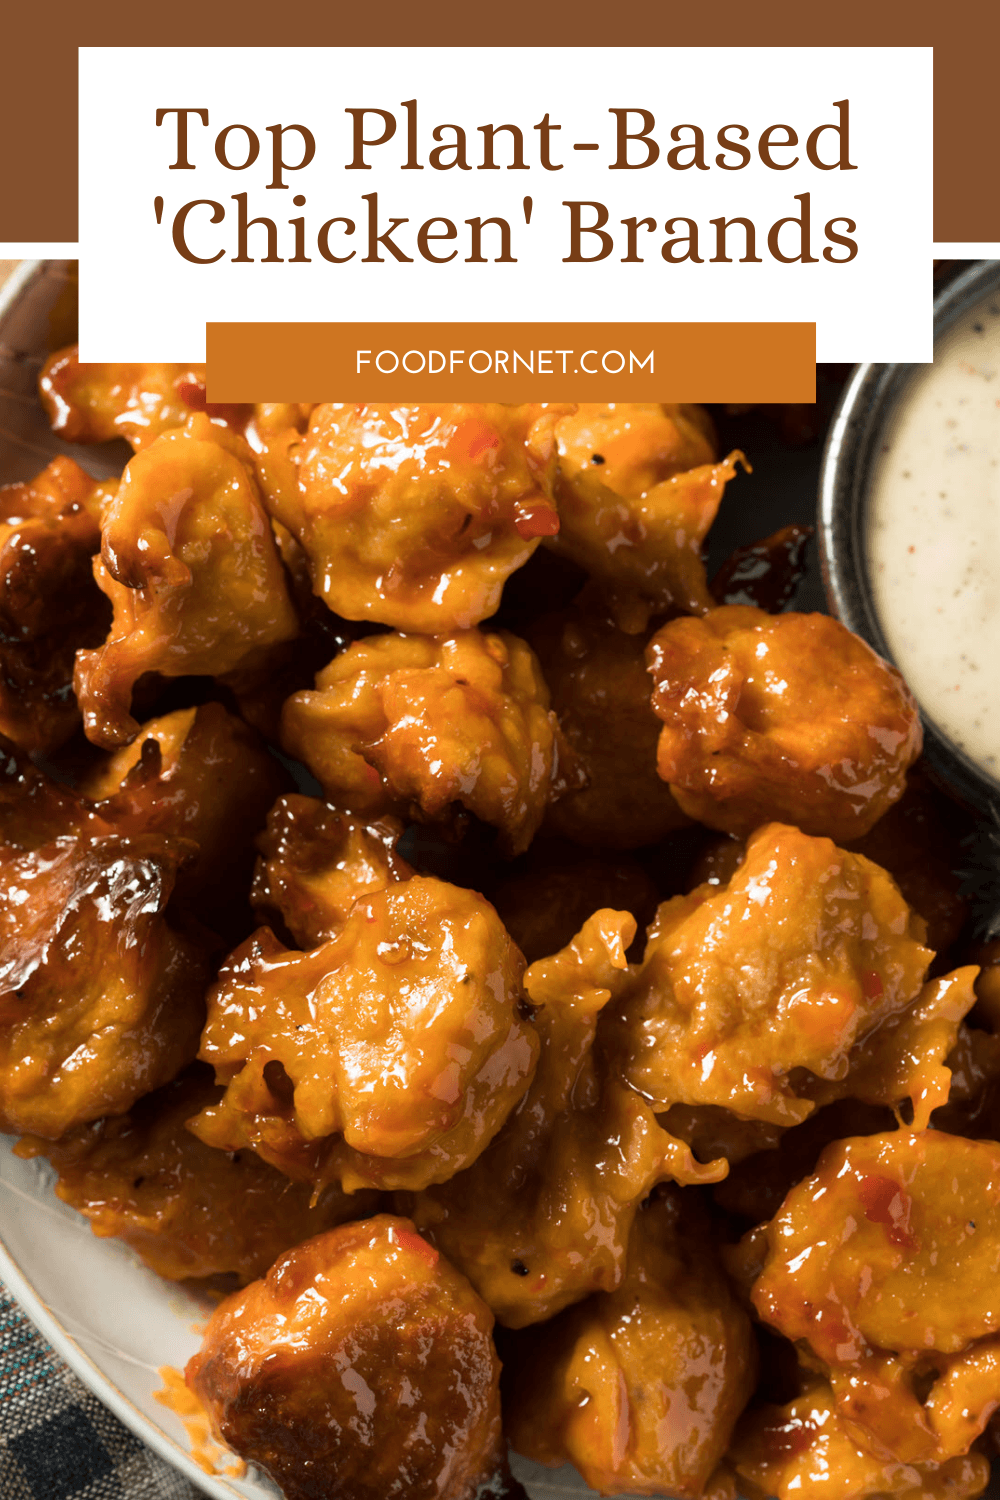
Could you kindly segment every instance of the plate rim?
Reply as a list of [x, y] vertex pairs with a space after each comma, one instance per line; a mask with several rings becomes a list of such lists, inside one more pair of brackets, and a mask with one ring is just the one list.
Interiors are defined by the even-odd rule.
[[246, 1500], [223, 1476], [207, 1474], [181, 1443], [151, 1422], [101, 1369], [67, 1330], [36, 1290], [8, 1247], [0, 1229], [0, 1279], [20, 1308], [51, 1347], [90, 1392], [108, 1408], [142, 1442], [178, 1470], [204, 1493], [216, 1500]]

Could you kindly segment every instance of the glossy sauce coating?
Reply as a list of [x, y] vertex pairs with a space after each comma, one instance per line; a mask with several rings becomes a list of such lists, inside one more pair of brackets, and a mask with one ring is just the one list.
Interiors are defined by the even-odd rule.
[[465, 1280], [419, 1236], [407, 1220], [383, 1215], [359, 1225], [346, 1225], [305, 1242], [279, 1260], [265, 1278], [222, 1304], [208, 1324], [202, 1349], [187, 1365], [186, 1382], [207, 1408], [218, 1436], [279, 1483], [287, 1500], [473, 1500], [479, 1486], [491, 1480], [502, 1463], [498, 1362], [490, 1336], [493, 1319]]
[[529, 1085], [539, 1048], [534, 1029], [520, 1014], [522, 960], [488, 903], [466, 891], [429, 877], [415, 877], [358, 900], [338, 937], [309, 953], [289, 952], [265, 928], [228, 958], [211, 993], [200, 1055], [227, 1087], [223, 1103], [202, 1113], [195, 1128], [202, 1140], [226, 1150], [249, 1146], [293, 1177], [317, 1182], [341, 1181], [349, 1192], [359, 1187], [418, 1188], [453, 1175], [481, 1152]]
[[1000, 1400], [1000, 1144], [969, 1141], [934, 1131], [900, 1131], [841, 1142], [826, 1148], [813, 1175], [794, 1187], [766, 1231], [766, 1256], [752, 1295], [758, 1314], [790, 1338], [803, 1340], [828, 1373], [837, 1405], [854, 1430], [902, 1462], [941, 1461], [967, 1452]]
[[525, 850], [541, 820], [557, 773], [555, 724], [544, 679], [531, 649], [515, 636], [469, 630], [450, 637], [386, 634], [362, 639], [334, 659], [317, 677], [315, 691], [295, 694], [284, 706], [281, 739], [286, 750], [308, 764], [331, 800], [354, 812], [377, 816], [387, 811], [404, 812], [412, 805], [428, 818], [444, 817], [452, 803], [460, 803], [483, 821], [499, 828], [508, 853]]
[[[843, 845], [850, 852], [861, 854], [891, 874], [908, 904], [927, 924], [927, 944], [938, 955], [936, 965], [940, 967], [969, 917], [969, 904], [962, 890], [962, 866], [968, 860], [962, 843], [970, 831], [970, 820], [963, 810], [937, 789], [919, 761], [907, 774], [905, 794], [883, 815], [868, 833]], [[746, 841], [725, 834], [702, 849], [689, 878], [689, 887], [708, 881], [716, 885], [727, 883], [743, 858]]]
[[698, 1500], [722, 1458], [733, 1426], [754, 1388], [756, 1354], [749, 1319], [737, 1302], [709, 1247], [712, 1229], [675, 1190], [640, 1210], [630, 1236], [626, 1274], [616, 1291], [598, 1293], [534, 1334], [515, 1363], [504, 1424], [516, 1450], [553, 1467], [570, 1460], [590, 1486], [604, 1494], [670, 1495], [682, 1500]]
[[771, 1141], [762, 1140], [756, 1151], [731, 1162], [730, 1171], [725, 1180], [713, 1189], [713, 1199], [731, 1218], [749, 1226], [760, 1226], [777, 1213], [790, 1189], [812, 1173], [823, 1150], [833, 1142], [855, 1135], [866, 1135], [895, 1128], [897, 1119], [890, 1108], [864, 1105], [853, 1099], [842, 1098], [825, 1107], [819, 1108], [801, 1124], [783, 1131], [775, 1129]]
[[619, 405], [602, 408], [585, 407], [561, 420], [557, 428], [559, 467], [556, 491], [560, 523], [558, 535], [548, 543], [578, 564], [603, 585], [618, 623], [629, 632], [643, 632], [652, 616], [676, 607], [700, 613], [712, 607], [700, 549], [741, 455], [733, 454], [718, 464], [707, 418], [698, 408]]
[[47, 754], [57, 749], [74, 732], [81, 718], [72, 689], [74, 657], [77, 649], [99, 644], [108, 629], [109, 609], [92, 579], [91, 557], [100, 544], [99, 520], [100, 500], [108, 487], [99, 485], [69, 458], [58, 457], [31, 482], [0, 487], [0, 732], [28, 752]]
[[658, 484], [682, 472], [713, 461], [717, 457], [712, 421], [704, 408], [689, 404], [629, 403], [580, 403], [575, 412], [561, 418], [557, 428], [559, 475], [562, 482], [571, 485], [587, 476], [597, 479], [618, 494], [629, 498], [643, 496]]
[[990, 1472], [989, 1461], [981, 1452], [953, 1458], [939, 1465], [932, 1462], [906, 1463], [873, 1455], [854, 1440], [836, 1406], [828, 1385], [820, 1381], [783, 1406], [764, 1405], [751, 1410], [738, 1425], [728, 1456], [747, 1500], [794, 1500], [806, 1494], [837, 1500], [872, 1500], [876, 1497], [896, 1497], [900, 1500], [972, 1500], [986, 1487]]
[[439, 404], [418, 406], [322, 405], [314, 410], [300, 453], [297, 490], [273, 512], [297, 537], [309, 557], [316, 590], [332, 609], [350, 620], [372, 619], [406, 631], [436, 635], [473, 626], [495, 612], [504, 582], [560, 524], [549, 492], [554, 463], [553, 426], [566, 407]]
[[170, 676], [225, 673], [246, 662], [253, 653], [294, 637], [299, 629], [269, 524], [254, 480], [242, 458], [246, 452], [243, 442], [201, 414], [190, 418], [186, 426], [161, 436], [128, 463], [117, 496], [103, 519], [101, 557], [95, 566], [95, 578], [114, 606], [114, 621], [104, 646], [78, 654], [74, 684], [89, 738], [109, 749], [129, 741], [138, 727], [128, 712], [134, 683], [143, 673], [155, 671]]
[[340, 934], [356, 900], [411, 876], [414, 872], [394, 850], [403, 826], [391, 819], [367, 825], [314, 798], [292, 794], [279, 798], [269, 813], [266, 831], [256, 840], [260, 853], [253, 881], [252, 900], [259, 921], [275, 926], [275, 918], [282, 923], [298, 947], [307, 951]]
[[142, 1099], [127, 1114], [107, 1117], [69, 1132], [58, 1143], [23, 1137], [16, 1149], [20, 1156], [46, 1155], [58, 1171], [57, 1196], [86, 1216], [96, 1236], [122, 1238], [156, 1274], [172, 1280], [234, 1274], [242, 1284], [264, 1275], [281, 1252], [324, 1230], [376, 1211], [377, 1194], [346, 1195], [329, 1186], [312, 1206], [309, 1186], [291, 1182], [249, 1150], [233, 1153], [208, 1148], [186, 1128], [187, 1120], [221, 1096], [207, 1067], [196, 1063], [175, 1081]]
[[917, 707], [898, 673], [830, 616], [794, 614], [770, 616], [748, 606], [719, 607], [701, 619], [677, 619], [664, 626], [650, 642], [647, 659], [654, 683], [653, 707], [664, 723], [659, 744], [659, 771], [684, 811], [707, 825], [743, 836], [766, 821], [781, 820], [843, 842], [862, 836], [903, 793], [906, 771], [920, 752], [922, 740]]
[[659, 903], [657, 885], [639, 861], [605, 852], [589, 853], [572, 844], [553, 844], [540, 848], [536, 840], [526, 860], [518, 862], [487, 891], [504, 924], [529, 964], [552, 955], [569, 945], [591, 915], [605, 907], [630, 913], [642, 931], [652, 918]]
[[272, 518], [271, 529], [299, 627], [294, 637], [250, 654], [240, 665], [218, 676], [219, 684], [235, 699], [240, 715], [274, 745], [280, 745], [280, 723], [283, 704], [295, 692], [312, 688], [316, 676], [336, 654], [348, 647], [355, 637], [355, 627], [335, 616], [313, 592], [305, 555], [288, 530]]
[[147, 829], [194, 841], [198, 854], [179, 871], [176, 894], [203, 922], [228, 938], [244, 936], [249, 918], [246, 894], [254, 858], [254, 833], [263, 826], [269, 808], [287, 784], [287, 776], [252, 729], [216, 703], [180, 710], [145, 723], [134, 740], [91, 768], [80, 781], [80, 791], [95, 802], [100, 813], [112, 819], [138, 821]]
[[804, 1119], [814, 1107], [802, 1094], [796, 1069], [836, 1084], [849, 1072], [851, 1049], [883, 1019], [902, 1010], [918, 993], [932, 953], [922, 945], [923, 929], [885, 873], [864, 859], [784, 825], [771, 824], [750, 838], [745, 859], [726, 887], [704, 886], [662, 905], [652, 928], [644, 961], [617, 1009], [618, 1036], [629, 1081], [661, 1109], [676, 1103], [719, 1105], [751, 1119], [789, 1125]]
[[418, 1224], [470, 1280], [503, 1324], [516, 1329], [543, 1320], [593, 1291], [617, 1287], [623, 1275], [629, 1232], [640, 1202], [657, 1182], [671, 1177], [684, 1182], [715, 1181], [726, 1172], [723, 1161], [699, 1167], [686, 1147], [659, 1127], [646, 1101], [624, 1083], [595, 1042], [599, 1014], [622, 985], [634, 923], [627, 913], [597, 911], [566, 949], [531, 966], [524, 979], [542, 1044], [538, 1067], [530, 1088], [498, 1136], [471, 1169], [405, 1203]]
[[908, 773], [904, 795], [890, 807], [869, 832], [848, 846], [890, 872], [910, 906], [928, 923], [927, 944], [940, 954], [950, 949], [959, 936], [970, 912], [967, 900], [962, 890], [962, 868], [968, 859], [961, 843], [970, 833], [970, 821], [953, 801], [938, 790], [924, 769], [920, 761]]
[[992, 293], [977, 305], [966, 309], [935, 343], [934, 361], [915, 370], [879, 437], [860, 542], [878, 621], [892, 656], [906, 675], [925, 712], [946, 737], [994, 780], [994, 797], [1000, 784], [1000, 718], [997, 711], [996, 663], [1000, 647], [1000, 611], [996, 582], [1000, 551], [1000, 491], [996, 450], [996, 381], [1000, 348], [1000, 305]]
[[139, 1097], [171, 1079], [195, 1053], [209, 974], [208, 956], [201, 944], [171, 923], [166, 910], [181, 862], [197, 852], [195, 845], [105, 820], [11, 753], [0, 749], [0, 1128], [55, 1139], [75, 1125], [128, 1109]]

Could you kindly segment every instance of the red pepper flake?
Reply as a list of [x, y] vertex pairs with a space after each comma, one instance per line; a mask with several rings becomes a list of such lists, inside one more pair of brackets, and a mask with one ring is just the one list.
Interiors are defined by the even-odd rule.
[[859, 1178], [858, 1195], [866, 1217], [871, 1222], [887, 1227], [889, 1241], [900, 1248], [917, 1249], [917, 1242], [911, 1231], [910, 1219], [913, 1201], [898, 1182], [890, 1178], [877, 1175], [866, 1175]]
[[862, 989], [865, 999], [872, 1000], [881, 998], [884, 993], [884, 986], [880, 975], [875, 970], [865, 970], [862, 974]]
[[436, 1266], [440, 1257], [439, 1252], [435, 1249], [415, 1231], [394, 1224], [391, 1230], [391, 1238], [404, 1250], [419, 1257], [432, 1269]]
[[206, 411], [206, 385], [196, 377], [188, 375], [180, 378], [176, 382], [175, 387], [180, 398], [192, 411], [201, 412]]
[[526, 540], [558, 534], [560, 527], [559, 515], [555, 508], [545, 501], [526, 503], [518, 500], [514, 509], [514, 525], [519, 535]]
[[481, 420], [470, 419], [457, 424], [449, 446], [455, 456], [474, 462], [498, 449], [501, 444], [501, 437], [494, 427]]

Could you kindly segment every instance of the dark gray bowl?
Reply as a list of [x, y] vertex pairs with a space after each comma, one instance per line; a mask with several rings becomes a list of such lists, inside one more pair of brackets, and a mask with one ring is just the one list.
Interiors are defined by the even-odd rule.
[[[830, 426], [820, 475], [818, 533], [823, 577], [830, 611], [886, 658], [892, 660], [876, 614], [864, 547], [871, 480], [882, 436], [914, 372], [926, 367], [901, 364], [865, 364], [855, 367]], [[964, 801], [981, 813], [997, 815], [1000, 805], [1000, 783], [971, 760], [924, 713], [925, 757], [931, 769]], [[990, 294], [1000, 294], [1000, 261], [974, 262], [941, 292], [934, 304], [934, 342], [961, 316]]]

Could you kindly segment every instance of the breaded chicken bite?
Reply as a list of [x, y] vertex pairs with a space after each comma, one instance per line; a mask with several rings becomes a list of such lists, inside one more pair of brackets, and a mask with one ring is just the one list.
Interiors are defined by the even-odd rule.
[[101, 556], [95, 566], [96, 580], [113, 604], [114, 618], [105, 644], [77, 655], [75, 687], [88, 737], [107, 749], [129, 742], [139, 728], [129, 712], [134, 683], [147, 671], [169, 676], [224, 674], [246, 664], [265, 649], [296, 637], [299, 627], [270, 525], [247, 461], [248, 451], [243, 441], [202, 414], [191, 417], [185, 427], [163, 434], [131, 460], [102, 523]]
[[622, 1080], [598, 1041], [598, 1016], [624, 982], [625, 951], [636, 928], [630, 914], [608, 910], [595, 913], [565, 950], [532, 965], [524, 978], [542, 1045], [538, 1069], [527, 1093], [495, 1140], [470, 1169], [404, 1203], [420, 1227], [468, 1277], [503, 1325], [516, 1329], [546, 1319], [596, 1290], [614, 1290], [624, 1275], [628, 1236], [639, 1205], [657, 1182], [671, 1178], [684, 1183], [715, 1182], [726, 1173], [724, 1161], [699, 1165], [685, 1146], [659, 1127], [648, 1103]]
[[514, 855], [527, 847], [540, 823], [558, 776], [556, 725], [541, 670], [530, 648], [516, 636], [468, 630], [448, 638], [390, 633], [364, 638], [340, 654], [317, 676], [315, 691], [293, 694], [282, 712], [282, 744], [309, 767], [332, 803], [368, 817], [414, 811], [428, 820], [444, 817], [456, 802], [499, 830], [505, 851]]
[[739, 1305], [712, 1250], [712, 1225], [676, 1190], [655, 1197], [638, 1212], [630, 1238], [625, 1276], [616, 1290], [599, 1293], [517, 1341], [505, 1404], [505, 1427], [515, 1450], [552, 1468], [571, 1461], [587, 1483], [602, 1494], [669, 1495], [681, 1500], [700, 1500], [726, 1450], [733, 1427], [752, 1393], [758, 1360], [749, 1318]]
[[678, 608], [700, 614], [712, 607], [701, 549], [741, 454], [734, 453], [718, 463], [709, 417], [698, 407], [624, 404], [601, 406], [585, 404], [559, 421], [556, 431], [559, 458], [556, 489], [560, 526], [548, 545], [583, 567], [603, 588], [618, 624], [631, 633], [642, 633], [654, 615]]
[[657, 842], [689, 821], [657, 772], [657, 744], [661, 726], [651, 706], [651, 681], [645, 665], [645, 636], [626, 634], [601, 617], [601, 611], [587, 611], [579, 605], [543, 619], [531, 630], [531, 643], [538, 655], [554, 711], [586, 784], [569, 790], [552, 803], [546, 814], [546, 827], [565, 838], [610, 849], [632, 849]]
[[264, 1279], [226, 1300], [210, 1318], [201, 1350], [187, 1365], [186, 1381], [207, 1412], [218, 1437], [276, 1481], [287, 1500], [403, 1500], [473, 1500], [504, 1465], [498, 1383], [500, 1366], [491, 1340], [492, 1317], [466, 1281], [418, 1235], [407, 1220], [383, 1215], [360, 1224], [345, 1225], [305, 1242], [281, 1258]]
[[717, 453], [713, 423], [705, 408], [691, 404], [641, 403], [580, 403], [574, 412], [561, 418], [557, 430], [559, 481], [571, 485], [588, 477], [599, 480], [617, 494], [631, 498], [644, 495], [664, 480], [715, 460]]
[[506, 869], [487, 892], [507, 929], [530, 964], [568, 947], [591, 915], [605, 908], [631, 913], [642, 932], [653, 917], [659, 903], [658, 888], [642, 864], [626, 855], [611, 855], [603, 851], [591, 853], [571, 844], [535, 844], [524, 858]]
[[659, 773], [684, 811], [698, 821], [741, 836], [774, 819], [844, 843], [864, 835], [904, 793], [906, 771], [921, 752], [922, 734], [917, 707], [900, 674], [839, 622], [826, 615], [789, 613], [773, 616], [745, 605], [719, 607], [700, 619], [677, 619], [664, 626], [650, 641], [647, 658], [654, 685], [653, 708], [663, 722], [658, 751]]
[[297, 485], [274, 483], [269, 501], [275, 515], [299, 540], [309, 559], [315, 589], [332, 610], [349, 620], [374, 620], [404, 631], [440, 635], [475, 625], [496, 611], [505, 581], [560, 524], [550, 495], [555, 461], [553, 427], [566, 406], [437, 403], [415, 406], [328, 404], [315, 408], [299, 453]]
[[751, 1295], [758, 1315], [790, 1339], [801, 1341], [828, 1378], [839, 1413], [862, 1446], [905, 1463], [942, 1463], [967, 1453], [1000, 1403], [1000, 1307], [997, 1296], [997, 1266], [1000, 1261], [1000, 1145], [990, 1141], [971, 1141], [936, 1131], [901, 1130], [838, 1142], [825, 1149], [813, 1174], [796, 1185], [764, 1232], [764, 1261]]
[[292, 1177], [322, 1185], [336, 1180], [349, 1192], [361, 1187], [417, 1189], [447, 1178], [476, 1160], [530, 1084], [538, 1052], [537, 1034], [522, 1012], [523, 960], [490, 905], [473, 893], [433, 878], [416, 876], [357, 900], [337, 937], [308, 953], [288, 951], [264, 928], [228, 958], [210, 995], [200, 1056], [213, 1065], [227, 1092], [220, 1104], [201, 1112], [194, 1129], [207, 1144], [234, 1151], [247, 1145]]
[[71, 736], [81, 719], [72, 688], [75, 651], [98, 645], [107, 632], [110, 610], [93, 579], [91, 557], [100, 547], [100, 505], [115, 486], [98, 484], [68, 457], [58, 457], [32, 481], [0, 487], [0, 732], [28, 753], [50, 754]]

